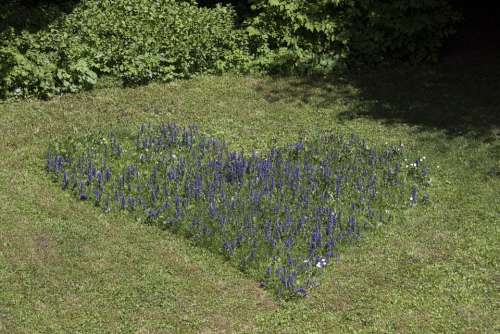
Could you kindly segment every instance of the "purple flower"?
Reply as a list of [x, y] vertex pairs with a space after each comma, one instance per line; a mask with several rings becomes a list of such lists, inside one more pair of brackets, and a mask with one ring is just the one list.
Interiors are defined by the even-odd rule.
[[93, 193], [96, 200], [96, 204], [97, 203], [100, 201], [101, 197], [101, 193], [98, 188], [94, 188]]
[[292, 271], [289, 275], [288, 277], [287, 284], [287, 288], [293, 289], [295, 285], [297, 276], [296, 272]]
[[121, 202], [120, 200], [121, 205], [121, 209], [124, 210], [125, 210], [127, 205], [126, 204], [126, 199], [124, 193], [122, 193], [121, 196]]
[[223, 215], [221, 215], [220, 220], [220, 226], [223, 227], [226, 225], [226, 217]]
[[272, 241], [272, 222], [269, 220], [267, 220], [264, 225], [264, 235], [266, 242], [271, 243]]
[[321, 235], [320, 224], [317, 224], [313, 232], [312, 233], [310, 242], [309, 247], [309, 253], [310, 257], [314, 256], [315, 255], [317, 250], [321, 247], [322, 236]]
[[328, 258], [332, 258], [334, 255], [334, 250], [336, 243], [334, 236], [327, 242], [327, 256]]
[[198, 173], [195, 178], [194, 185], [193, 187], [194, 191], [195, 199], [197, 200], [200, 198], [202, 185], [202, 178], [201, 174]]
[[128, 201], [128, 207], [132, 209], [132, 210], [135, 209], [136, 201], [136, 199], [131, 195], [129, 195], [128, 198], [127, 203]]
[[224, 241], [223, 248], [223, 250], [227, 253], [231, 254], [234, 248], [234, 247], [231, 241]]
[[68, 178], [68, 174], [66, 170], [65, 169], [63, 176], [62, 184], [62, 188], [63, 190], [67, 189], [69, 181]]
[[356, 219], [354, 217], [350, 216], [348, 220], [348, 232], [349, 236], [352, 236], [356, 229]]
[[416, 205], [417, 203], [417, 187], [415, 184], [412, 189], [412, 191], [410, 199], [412, 205]]
[[376, 183], [377, 179], [375, 175], [372, 175], [369, 182], [369, 186], [368, 191], [372, 199], [375, 198], [376, 194]]
[[328, 236], [332, 236], [333, 234], [333, 232], [337, 222], [337, 218], [335, 213], [331, 210], [329, 210], [328, 218], [328, 222], [326, 230], [326, 235]]
[[181, 214], [181, 201], [179, 196], [177, 194], [175, 197], [175, 203], [176, 217], [177, 219], [180, 218]]
[[87, 177], [87, 183], [88, 185], [92, 184], [92, 182], [94, 178], [94, 173], [93, 175], [92, 170], [89, 170]]
[[105, 178], [106, 182], [109, 182], [111, 179], [111, 170], [108, 166], [108, 168], [106, 168], [105, 173]]
[[96, 177], [97, 175], [97, 180], [99, 185], [102, 186], [103, 182], [103, 177], [101, 171], [98, 171]]
[[297, 154], [304, 149], [304, 142], [301, 141], [301, 142], [296, 143], [295, 146], [295, 150]]
[[177, 174], [175, 170], [171, 170], [167, 173], [167, 177], [169, 181], [172, 181], [176, 179]]
[[211, 201], [208, 205], [209, 213], [210, 216], [213, 220], [217, 215], [217, 210], [215, 202]]
[[56, 173], [58, 173], [62, 170], [63, 166], [63, 157], [62, 157], [58, 155], [55, 160], [55, 169]]
[[80, 181], [80, 200], [84, 200], [84, 201], [88, 200], [88, 196], [86, 192], [85, 185], [83, 181]]

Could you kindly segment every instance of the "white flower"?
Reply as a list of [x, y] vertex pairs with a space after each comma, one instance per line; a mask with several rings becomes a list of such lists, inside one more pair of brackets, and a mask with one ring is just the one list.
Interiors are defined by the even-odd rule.
[[424, 155], [421, 159], [421, 160], [425, 160], [426, 158]]
[[326, 266], [327, 264], [326, 258], [321, 258], [321, 260], [316, 263], [316, 267], [318, 268], [322, 268]]

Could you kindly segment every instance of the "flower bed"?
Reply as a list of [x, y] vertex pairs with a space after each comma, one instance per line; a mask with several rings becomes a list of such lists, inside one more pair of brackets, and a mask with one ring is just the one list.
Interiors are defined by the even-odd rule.
[[273, 147], [266, 154], [233, 152], [225, 142], [201, 134], [195, 127], [181, 128], [173, 124], [156, 126], [142, 125], [138, 131], [95, 135], [51, 146], [47, 154], [47, 170], [63, 190], [72, 192], [78, 199], [94, 204], [104, 212], [122, 211], [147, 224], [156, 224], [186, 236], [199, 245], [223, 254], [233, 263], [279, 295], [285, 297], [306, 295], [308, 290], [318, 283], [318, 275], [337, 258], [338, 247], [347, 241], [358, 238], [362, 230], [370, 229], [395, 220], [401, 210], [429, 200], [425, 189], [429, 183], [429, 170], [422, 159], [412, 159], [410, 166], [403, 161], [409, 157], [402, 146], [370, 147], [367, 142], [354, 135], [324, 134], [314, 139], [295, 143], [285, 147]]

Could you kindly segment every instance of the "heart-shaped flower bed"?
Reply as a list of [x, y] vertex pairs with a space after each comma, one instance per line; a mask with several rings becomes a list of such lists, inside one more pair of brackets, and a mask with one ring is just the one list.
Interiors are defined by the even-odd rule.
[[429, 181], [428, 170], [421, 158], [408, 165], [402, 161], [407, 157], [402, 146], [371, 147], [355, 135], [325, 134], [311, 140], [298, 142], [285, 147], [275, 147], [265, 154], [245, 154], [231, 151], [226, 143], [201, 134], [193, 127], [183, 129], [174, 124], [155, 126], [144, 125], [135, 133], [122, 132], [118, 134], [88, 136], [79, 140], [51, 146], [47, 154], [47, 170], [64, 190], [71, 191], [79, 199], [94, 204], [104, 212], [124, 211], [145, 223], [156, 224], [187, 236], [197, 244], [223, 254], [241, 269], [283, 297], [305, 295], [308, 289], [317, 283], [317, 276], [338, 257], [337, 248], [346, 241], [358, 238], [362, 230], [376, 227], [395, 220], [401, 210], [429, 200], [425, 189]]

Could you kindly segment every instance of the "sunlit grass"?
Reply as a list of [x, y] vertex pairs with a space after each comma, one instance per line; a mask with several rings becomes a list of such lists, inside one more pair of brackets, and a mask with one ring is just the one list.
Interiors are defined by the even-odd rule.
[[[296, 93], [286, 91], [297, 82], [293, 79], [225, 77], [207, 77], [164, 85], [155, 84], [135, 89], [107, 89], [59, 98], [47, 102], [35, 101], [0, 105], [1, 159], [0, 166], [0, 330], [8, 333], [57, 332], [279, 332], [288, 333], [319, 332], [494, 332], [496, 313], [494, 301], [498, 258], [498, 163], [500, 155], [497, 140], [478, 138], [466, 132], [452, 136], [438, 127], [424, 127], [417, 122], [403, 120], [387, 124], [383, 119], [364, 117], [371, 105], [382, 102], [363, 95], [354, 83], [330, 84], [327, 91], [319, 87], [308, 89], [309, 100], [300, 99]], [[377, 145], [398, 145], [402, 142], [418, 156], [426, 156], [432, 179], [429, 205], [416, 207], [404, 214], [404, 221], [372, 231], [350, 246], [341, 249], [340, 261], [326, 267], [321, 286], [311, 290], [309, 298], [281, 303], [219, 256], [187, 243], [184, 239], [152, 227], [138, 224], [126, 214], [104, 215], [93, 207], [77, 202], [46, 177], [44, 153], [50, 142], [110, 128], [136, 128], [142, 123], [173, 122], [183, 125], [196, 124], [208, 135], [227, 140], [234, 150], [257, 148], [262, 151], [325, 131], [353, 132]], [[358, 117], [338, 117], [356, 106]], [[279, 92], [287, 98], [269, 99], [270, 92]], [[323, 104], [325, 96], [336, 96]]]

